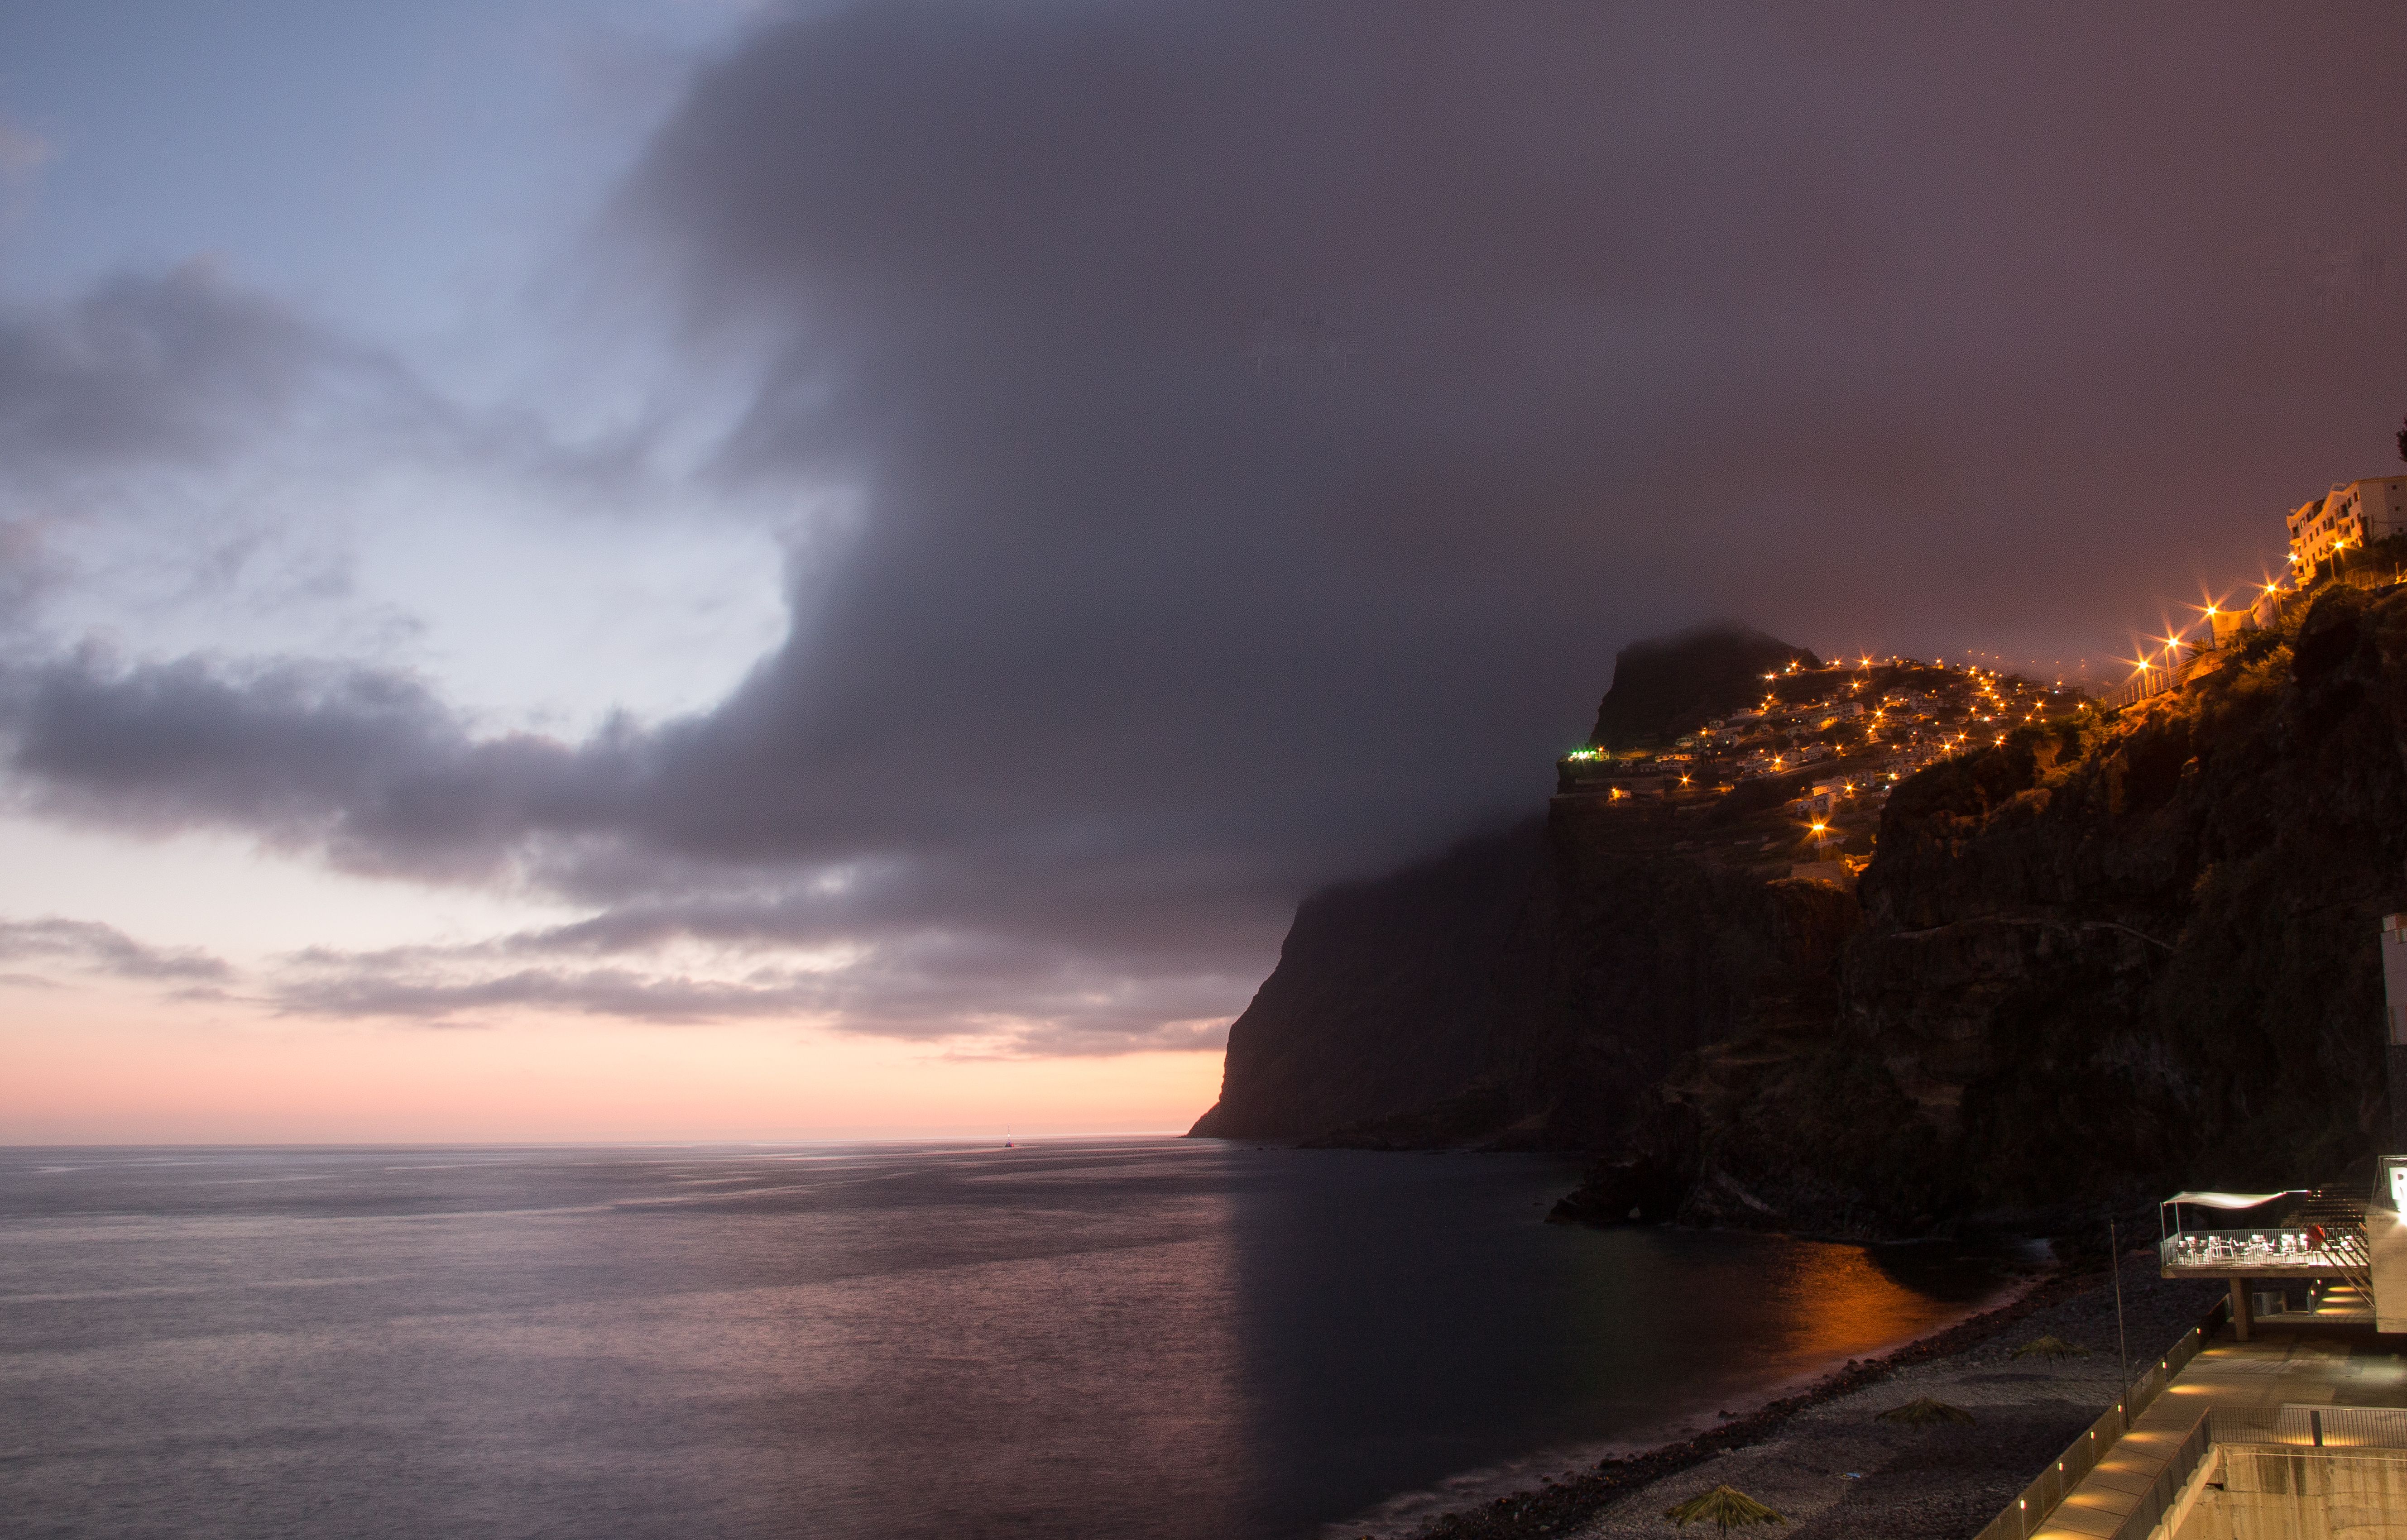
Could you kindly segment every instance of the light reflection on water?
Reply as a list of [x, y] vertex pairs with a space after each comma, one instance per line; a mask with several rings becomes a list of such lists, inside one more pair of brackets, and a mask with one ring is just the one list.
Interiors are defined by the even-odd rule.
[[0, 1499], [32, 1533], [121, 1535], [688, 1535], [1245, 1537], [1304, 1535], [1401, 1492], [1533, 1451], [1629, 1438], [1958, 1315], [1997, 1281], [1994, 1266], [1935, 1280], [1851, 1248], [1669, 1230], [1588, 1232], [1537, 1222], [1573, 1173], [1548, 1159], [1260, 1151], [1209, 1141], [1095, 1139], [1014, 1150], [897, 1146], [765, 1150], [0, 1151]]

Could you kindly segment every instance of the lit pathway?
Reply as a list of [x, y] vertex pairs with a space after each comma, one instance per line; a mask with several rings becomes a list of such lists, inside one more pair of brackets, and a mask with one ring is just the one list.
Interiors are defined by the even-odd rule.
[[2378, 1346], [2371, 1330], [2339, 1328], [2300, 1333], [2271, 1328], [2248, 1344], [2220, 1339], [2203, 1348], [2034, 1533], [2034, 1540], [2095, 1540], [2109, 1535], [2148, 1491], [2203, 1411], [2210, 1409], [2272, 1420], [2285, 1405], [2407, 1407], [2407, 1359]]

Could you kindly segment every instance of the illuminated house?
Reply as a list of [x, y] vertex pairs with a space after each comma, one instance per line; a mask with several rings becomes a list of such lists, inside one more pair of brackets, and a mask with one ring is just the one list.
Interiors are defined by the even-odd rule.
[[2328, 496], [2300, 506], [2286, 516], [2292, 562], [2303, 575], [2339, 548], [2360, 548], [2370, 541], [2407, 530], [2407, 476], [2365, 479], [2335, 486]]

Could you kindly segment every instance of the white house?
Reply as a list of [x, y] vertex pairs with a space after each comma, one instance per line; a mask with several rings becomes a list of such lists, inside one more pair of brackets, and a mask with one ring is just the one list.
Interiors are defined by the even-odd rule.
[[2353, 549], [2389, 534], [2407, 532], [2407, 475], [2338, 483], [2326, 497], [2300, 506], [2286, 516], [2292, 561], [2302, 580], [2343, 543]]

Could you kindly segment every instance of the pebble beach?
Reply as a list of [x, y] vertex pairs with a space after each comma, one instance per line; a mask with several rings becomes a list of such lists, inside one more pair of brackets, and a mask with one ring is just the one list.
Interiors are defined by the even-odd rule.
[[[2101, 1268], [2085, 1275], [2050, 1277], [2012, 1302], [1876, 1358], [1844, 1365], [1804, 1391], [1729, 1416], [1708, 1432], [1428, 1523], [1416, 1540], [1501, 1540], [1695, 1535], [1665, 1516], [1665, 1509], [1723, 1482], [1778, 1510], [1787, 1521], [1775, 1532], [1804, 1540], [1969, 1540], [2116, 1397], [2119, 1375], [2115, 1281]], [[2198, 1322], [2221, 1295], [2214, 1285], [2161, 1280], [2153, 1250], [2126, 1255], [2121, 1266], [2123, 1324], [2134, 1374]], [[1880, 1413], [1924, 1396], [1960, 1408], [1974, 1420], [1969, 1424], [1911, 1424], [1881, 1420]], [[2088, 1349], [2060, 1358], [2016, 1351], [2045, 1336]]]

